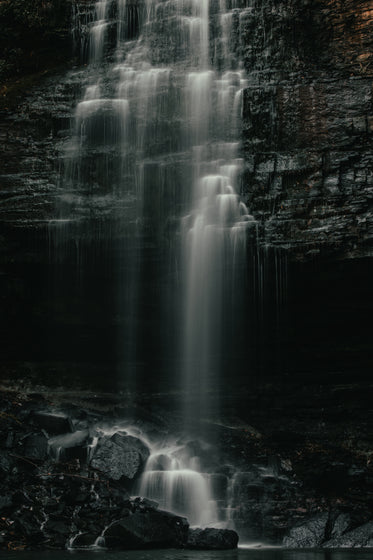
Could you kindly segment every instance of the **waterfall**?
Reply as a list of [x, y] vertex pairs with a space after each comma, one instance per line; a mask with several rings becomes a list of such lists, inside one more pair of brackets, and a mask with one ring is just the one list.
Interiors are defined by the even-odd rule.
[[211, 490], [209, 473], [202, 473], [199, 457], [194, 455], [193, 445], [175, 444], [164, 444], [160, 446], [155, 446], [149, 458], [144, 472], [141, 478], [138, 490], [140, 495], [157, 501], [163, 509], [187, 517], [192, 526], [207, 526], [218, 521], [217, 503]]
[[[150, 250], [162, 254], [163, 262], [175, 263], [170, 269], [177, 280], [173, 297], [167, 293], [161, 298], [154, 289], [150, 295], [159, 314], [158, 354], [178, 354], [173, 361], [173, 382], [183, 396], [183, 425], [186, 430], [202, 430], [201, 419], [212, 416], [210, 393], [219, 388], [221, 375], [227, 374], [243, 312], [240, 301], [246, 264], [246, 239], [248, 230], [257, 228], [240, 196], [243, 161], [240, 156], [240, 122], [244, 89], [248, 83], [237, 52], [235, 36], [239, 31], [236, 2], [200, 0], [98, 0], [92, 22], [87, 20], [90, 64], [79, 72], [84, 93], [76, 108], [71, 138], [65, 152], [63, 189], [59, 204], [59, 218], [50, 225], [66, 236], [72, 222], [77, 249], [81, 238], [92, 237], [91, 226], [99, 239], [110, 237], [120, 240], [115, 271], [118, 281], [118, 315], [124, 317], [124, 329], [118, 334], [121, 375], [128, 390], [138, 390], [141, 379], [140, 347], [148, 332], [138, 314], [146, 286], [151, 288], [161, 273], [156, 261], [150, 269], [154, 279], [144, 281]], [[141, 491], [146, 496], [160, 500], [163, 506], [179, 513], [186, 513], [194, 524], [206, 524], [215, 516], [206, 475], [201, 474], [198, 463], [170, 462], [167, 468], [157, 468], [152, 458], [143, 477]], [[172, 342], [162, 337], [163, 317], [168, 314], [178, 324], [171, 324]], [[157, 387], [157, 378], [150, 381]]]

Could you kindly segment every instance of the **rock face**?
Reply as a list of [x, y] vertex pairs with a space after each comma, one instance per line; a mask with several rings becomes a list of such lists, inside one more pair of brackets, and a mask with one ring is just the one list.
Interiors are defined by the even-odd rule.
[[[309, 258], [317, 252], [347, 257], [370, 255], [372, 243], [372, 214], [373, 166], [371, 152], [373, 134], [372, 83], [372, 16], [369, 0], [363, 0], [357, 7], [351, 0], [341, 5], [329, 0], [291, 0], [276, 2], [266, 0], [260, 3], [243, 1], [233, 11], [231, 21], [231, 55], [243, 57], [249, 84], [245, 90], [242, 120], [244, 157], [246, 166], [242, 189], [251, 211], [260, 222], [259, 243], [293, 250], [297, 258]], [[67, 131], [80, 88], [78, 75], [65, 75], [43, 81], [41, 90], [36, 89], [14, 109], [7, 107], [2, 114], [2, 189], [4, 193], [2, 221], [7, 224], [42, 227], [43, 220], [54, 217], [53, 200], [59, 180], [55, 162], [61, 155], [59, 143]], [[74, 2], [73, 36], [80, 50], [87, 51], [87, 22], [92, 20], [93, 3]], [[167, 40], [163, 46], [161, 33], [156, 33], [152, 50], [153, 64], [172, 59], [172, 46]], [[222, 48], [216, 16], [212, 7], [210, 48], [214, 62], [218, 63]], [[141, 2], [134, 5], [142, 14]]]
[[[2, 34], [0, 40], [1, 57], [0, 62], [0, 83], [11, 78], [17, 78], [21, 75], [36, 72], [47, 69], [56, 65], [71, 55], [70, 32], [71, 7], [73, 2], [69, 0], [62, 2], [58, 0], [52, 0], [46, 3], [41, 0], [34, 0], [30, 1], [20, 0], [16, 1], [6, 0], [0, 5], [0, 16], [2, 23]], [[2, 87], [2, 95], [6, 96], [8, 87]]]
[[373, 163], [371, 151], [373, 135], [372, 122], [372, 36], [373, 20], [369, 2], [337, 4], [328, 0], [292, 1], [276, 3], [274, 10], [271, 2], [264, 2], [262, 13], [254, 8], [243, 8], [237, 35], [244, 55], [250, 83], [245, 92], [243, 117], [244, 151], [247, 167], [247, 176], [244, 185], [250, 209], [262, 221], [261, 240], [267, 244], [292, 249], [298, 259], [308, 258], [317, 253], [350, 256], [370, 255], [372, 244], [372, 203]]

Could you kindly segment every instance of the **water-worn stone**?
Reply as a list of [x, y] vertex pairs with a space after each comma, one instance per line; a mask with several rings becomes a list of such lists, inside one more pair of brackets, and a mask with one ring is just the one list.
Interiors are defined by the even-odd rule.
[[164, 511], [148, 509], [142, 512], [137, 512], [111, 524], [104, 532], [105, 543], [108, 548], [136, 549], [147, 548], [176, 547], [184, 546], [187, 542], [189, 525], [186, 519]]
[[188, 538], [186, 547], [190, 549], [209, 550], [227, 550], [236, 548], [239, 540], [238, 535], [235, 531], [223, 529], [208, 528], [206, 529], [189, 529]]

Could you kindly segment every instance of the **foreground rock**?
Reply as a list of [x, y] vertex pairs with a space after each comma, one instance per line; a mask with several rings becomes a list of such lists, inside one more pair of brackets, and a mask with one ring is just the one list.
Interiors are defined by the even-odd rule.
[[[38, 425], [31, 411], [49, 412], [48, 405], [40, 395], [26, 396], [14, 393], [0, 393], [0, 550], [42, 549], [87, 548], [99, 543], [104, 531], [108, 547], [122, 549], [172, 547], [211, 550], [236, 548], [238, 535], [231, 531], [212, 529], [189, 529], [186, 519], [159, 510], [156, 503], [143, 498], [131, 499], [136, 487], [135, 483], [149, 452], [140, 438], [144, 426], [125, 422], [92, 408], [82, 409], [80, 397], [77, 405], [59, 406], [54, 402], [52, 413], [65, 418], [66, 433], [49, 437], [46, 429]], [[278, 544], [286, 534], [284, 545], [289, 548], [320, 547], [373, 547], [373, 523], [371, 513], [371, 464], [364, 466], [358, 455], [336, 455], [337, 451], [320, 445], [311, 448], [298, 438], [286, 445], [295, 445], [293, 454], [289, 451], [289, 460], [280, 460], [275, 450], [268, 456], [268, 449], [285, 446], [279, 431], [262, 441], [254, 429], [242, 431], [220, 427], [218, 448], [221, 460], [218, 467], [204, 456], [206, 472], [210, 474], [220, 514], [226, 506], [227, 494], [230, 484], [232, 519], [242, 538]], [[140, 436], [136, 438], [119, 429], [114, 435], [103, 435], [102, 426], [111, 425], [135, 426]], [[314, 493], [313, 485], [329, 472], [335, 477], [327, 477], [328, 489], [332, 488], [333, 497], [324, 498], [320, 488]], [[111, 469], [125, 466], [132, 479], [122, 473], [116, 480]], [[168, 468], [166, 456], [160, 455], [158, 468]], [[345, 489], [356, 492], [359, 500], [352, 501]], [[92, 448], [98, 436], [100, 442], [91, 458]], [[136, 468], [132, 472], [131, 456], [136, 456]], [[194, 455], [199, 456], [203, 451], [193, 445]], [[95, 466], [94, 458], [102, 460], [101, 469]], [[118, 459], [118, 464], [113, 459], [113, 447]], [[147, 430], [155, 426], [147, 421]], [[103, 449], [107, 454], [105, 463]]]
[[111, 438], [101, 437], [99, 441], [90, 464], [94, 468], [105, 473], [113, 480], [119, 480], [123, 477], [129, 480], [133, 480], [140, 472], [150, 454], [149, 450], [140, 439], [130, 436], [122, 432], [117, 432]]
[[346, 514], [333, 515], [325, 512], [309, 519], [307, 522], [292, 529], [287, 537], [284, 538], [283, 545], [288, 548], [315, 548], [319, 547], [328, 548], [356, 548], [373, 547], [373, 522], [371, 521], [355, 528], [351, 529], [351, 525], [352, 521], [350, 515]]
[[225, 550], [237, 548], [238, 540], [239, 540], [238, 535], [235, 531], [229, 530], [210, 528], [205, 529], [190, 529], [188, 535], [187, 548], [191, 549], [208, 550]]
[[359, 548], [366, 547], [373, 548], [373, 522], [369, 522], [355, 529], [328, 541], [323, 544], [323, 548]]
[[129, 511], [127, 516], [111, 524], [104, 532], [105, 545], [109, 548], [129, 549], [182, 547], [187, 543], [189, 524], [186, 518], [180, 517], [164, 511], [147, 508], [143, 511], [138, 511], [131, 515]]
[[289, 536], [285, 537], [283, 543], [286, 548], [313, 548], [321, 546], [321, 545], [325, 539], [325, 534], [329, 516], [327, 512], [322, 513], [322, 514], [315, 516], [306, 523], [292, 529], [290, 532]]

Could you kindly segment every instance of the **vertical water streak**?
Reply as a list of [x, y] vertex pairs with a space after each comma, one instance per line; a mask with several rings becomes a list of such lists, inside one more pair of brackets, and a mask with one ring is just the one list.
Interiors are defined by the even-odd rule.
[[95, 6], [95, 20], [91, 28], [90, 35], [90, 60], [93, 61], [98, 62], [103, 58], [105, 42], [109, 23], [107, 19], [110, 4], [110, 0], [99, 0]]

